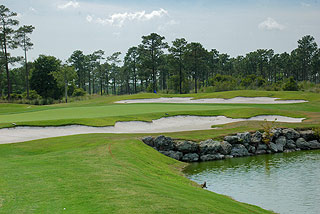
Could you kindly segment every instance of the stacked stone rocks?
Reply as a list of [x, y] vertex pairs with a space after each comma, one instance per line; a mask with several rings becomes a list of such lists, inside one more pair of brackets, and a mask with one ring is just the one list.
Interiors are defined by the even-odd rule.
[[[151, 137], [146, 137], [142, 139], [144, 143], [152, 147], [161, 153], [167, 156], [181, 161], [188, 162], [208, 161], [217, 160], [228, 158], [250, 156], [255, 155], [297, 151], [301, 150], [320, 149], [319, 137], [311, 130], [298, 131], [290, 128], [286, 129], [277, 128], [270, 131], [270, 133], [262, 133], [258, 131], [254, 133], [247, 132], [225, 137], [223, 141], [217, 141], [210, 139], [203, 141], [199, 143], [190, 141], [176, 141], [169, 137], [166, 137], [162, 135], [155, 138]], [[268, 138], [268, 143], [265, 143], [266, 138]]]

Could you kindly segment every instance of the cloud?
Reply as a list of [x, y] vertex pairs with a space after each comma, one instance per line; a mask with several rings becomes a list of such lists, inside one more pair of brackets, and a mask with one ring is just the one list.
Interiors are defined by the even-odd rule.
[[139, 11], [132, 13], [127, 12], [123, 13], [117, 13], [113, 14], [106, 19], [99, 18], [99, 17], [93, 20], [93, 17], [89, 15], [87, 17], [87, 21], [89, 22], [93, 22], [104, 25], [108, 24], [109, 25], [113, 26], [122, 27], [126, 21], [136, 21], [134, 20], [141, 21], [147, 21], [157, 17], [160, 18], [166, 15], [169, 15], [167, 11], [161, 8], [159, 10], [155, 10], [149, 13], [146, 13], [146, 11]]
[[272, 18], [268, 17], [265, 21], [261, 22], [258, 26], [259, 29], [264, 30], [282, 30], [286, 27], [280, 24], [275, 20]]
[[57, 6], [58, 8], [59, 9], [63, 9], [61, 10], [65, 9], [70, 8], [68, 7], [79, 8], [80, 6], [80, 4], [76, 1], [70, 1], [64, 4], [61, 4]]

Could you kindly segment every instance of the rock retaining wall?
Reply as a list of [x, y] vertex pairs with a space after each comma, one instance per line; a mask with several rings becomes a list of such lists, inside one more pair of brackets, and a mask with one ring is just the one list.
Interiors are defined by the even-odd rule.
[[290, 128], [286, 129], [278, 128], [270, 130], [270, 133], [262, 133], [258, 131], [254, 133], [244, 132], [246, 133], [237, 133], [236, 135], [226, 136], [223, 141], [217, 141], [210, 139], [203, 141], [199, 143], [191, 141], [178, 141], [162, 135], [155, 138], [151, 137], [146, 137], [142, 139], [144, 143], [152, 147], [161, 153], [167, 156], [181, 161], [188, 162], [208, 161], [217, 160], [228, 158], [250, 156], [255, 155], [297, 151], [301, 150], [320, 149], [319, 137], [311, 130], [298, 131]]

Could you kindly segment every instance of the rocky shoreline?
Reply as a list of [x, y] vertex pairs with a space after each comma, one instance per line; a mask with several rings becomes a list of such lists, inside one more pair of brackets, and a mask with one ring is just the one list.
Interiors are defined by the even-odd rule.
[[276, 128], [264, 133], [257, 131], [253, 133], [248, 132], [238, 133], [235, 135], [225, 136], [223, 141], [218, 141], [210, 139], [199, 142], [175, 140], [171, 138], [162, 135], [157, 137], [146, 137], [142, 139], [144, 143], [152, 147], [161, 153], [167, 156], [183, 162], [194, 162], [220, 160], [228, 158], [251, 156], [255, 155], [297, 151], [315, 149], [320, 149], [319, 136], [312, 130], [303, 130], [299, 131], [291, 128]]

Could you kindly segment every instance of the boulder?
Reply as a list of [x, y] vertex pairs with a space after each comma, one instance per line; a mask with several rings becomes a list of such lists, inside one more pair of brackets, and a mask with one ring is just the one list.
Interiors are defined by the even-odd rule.
[[227, 159], [233, 158], [233, 156], [231, 155], [225, 155], [224, 158]]
[[296, 142], [296, 146], [301, 149], [309, 149], [308, 142], [303, 138], [298, 138]]
[[185, 154], [182, 158], [182, 161], [189, 162], [197, 162], [199, 159], [199, 155], [196, 153], [189, 153]]
[[200, 156], [200, 160], [203, 161], [209, 161], [216, 160], [220, 160], [224, 158], [224, 155], [218, 154], [213, 154], [215, 155], [211, 154], [206, 154], [208, 155], [204, 155]]
[[199, 143], [199, 150], [201, 155], [210, 154], [215, 154], [219, 152], [217, 151], [219, 151], [221, 147], [221, 143], [217, 141], [213, 141], [212, 139], [208, 139], [210, 140], [203, 141]]
[[266, 154], [268, 152], [265, 150], [258, 150], [254, 153], [257, 155]]
[[285, 146], [287, 142], [287, 140], [285, 136], [280, 136], [275, 142], [275, 143], [277, 147], [278, 152], [283, 152]]
[[289, 129], [283, 129], [282, 132], [284, 136], [286, 136], [287, 139], [296, 139], [300, 137], [300, 133], [295, 130], [291, 128], [287, 128]]
[[296, 150], [294, 149], [286, 149], [285, 148], [284, 153], [288, 153], [293, 152]]
[[173, 150], [174, 148], [174, 144], [171, 138], [170, 137], [166, 137], [162, 135], [155, 138], [154, 143], [154, 147], [156, 147], [158, 151], [159, 150], [166, 151]]
[[181, 160], [182, 156], [183, 158], [183, 153], [178, 151], [174, 151], [170, 150], [172, 151], [158, 151], [161, 153], [169, 157], [173, 158], [177, 160]]
[[280, 128], [276, 128], [271, 130], [272, 138], [272, 139], [276, 139], [277, 138], [282, 134], [282, 130]]
[[224, 155], [226, 155], [230, 154], [232, 147], [232, 145], [226, 141], [224, 141], [220, 143], [220, 148], [219, 152]]
[[263, 143], [259, 143], [257, 149], [258, 150], [267, 150], [268, 148], [267, 144]]
[[278, 152], [278, 148], [276, 144], [272, 142], [270, 142], [269, 147], [271, 151], [271, 152], [275, 153]]
[[305, 139], [306, 141], [310, 141], [318, 139], [317, 138], [317, 136], [316, 136], [314, 131], [312, 130], [304, 130], [306, 131], [301, 131], [299, 132], [301, 137]]
[[251, 142], [254, 143], [260, 143], [262, 140], [262, 136], [261, 132], [257, 131], [252, 135], [251, 140]]
[[311, 149], [320, 149], [320, 143], [316, 140], [312, 140], [314, 141], [308, 141], [308, 147]]
[[242, 146], [243, 144], [246, 148], [248, 150], [251, 145], [248, 143], [242, 143]]
[[248, 152], [254, 154], [256, 152], [256, 148], [253, 146], [249, 146], [248, 148]]
[[231, 144], [235, 144], [239, 142], [239, 140], [238, 136], [225, 136], [224, 140]]
[[145, 144], [149, 146], [154, 147], [154, 138], [150, 136], [146, 137], [145, 136], [142, 140]]
[[235, 157], [237, 157], [248, 156], [249, 154], [248, 150], [246, 149], [244, 145], [240, 144], [235, 144], [232, 149], [230, 154]]
[[251, 134], [248, 132], [244, 132], [246, 133], [237, 133], [237, 137], [238, 137], [240, 143], [243, 144], [249, 144], [251, 141]]
[[296, 147], [296, 145], [294, 141], [292, 140], [287, 140], [287, 142], [285, 146], [285, 149], [293, 150], [292, 149], [294, 150]]
[[192, 153], [197, 152], [198, 148], [198, 144], [194, 142], [190, 141], [178, 141], [180, 142], [176, 142], [175, 145], [176, 150], [177, 150], [184, 153]]

